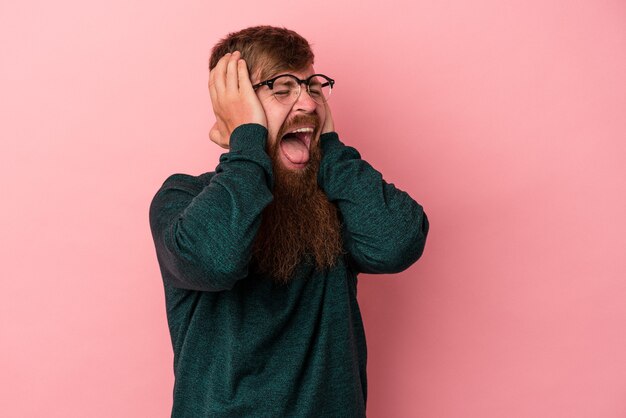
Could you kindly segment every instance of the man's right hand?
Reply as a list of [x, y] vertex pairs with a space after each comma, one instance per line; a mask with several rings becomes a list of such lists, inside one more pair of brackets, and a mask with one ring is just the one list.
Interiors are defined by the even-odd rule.
[[245, 61], [240, 58], [240, 51], [224, 55], [210, 72], [209, 79], [209, 90], [216, 121], [209, 133], [210, 140], [222, 147], [228, 149], [229, 147], [230, 136], [235, 128], [245, 123], [257, 123], [267, 128], [267, 122], [264, 110], [252, 86]]

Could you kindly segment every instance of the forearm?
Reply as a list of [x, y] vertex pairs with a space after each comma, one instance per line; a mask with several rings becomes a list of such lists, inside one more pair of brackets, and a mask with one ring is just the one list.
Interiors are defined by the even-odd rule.
[[384, 181], [383, 176], [361, 157], [357, 150], [342, 143], [334, 131], [321, 136], [321, 142], [323, 157], [318, 180], [329, 200], [337, 204], [342, 216], [344, 245], [357, 269], [364, 272], [375, 273], [391, 273], [405, 270], [422, 255], [429, 226], [428, 220], [422, 206], [413, 199], [405, 192]]
[[197, 290], [214, 291], [229, 289], [240, 279], [247, 276], [252, 244], [260, 224], [262, 211], [271, 202], [272, 175], [270, 158], [265, 151], [267, 130], [259, 125], [247, 124], [234, 130], [231, 139], [231, 150], [220, 157], [220, 163], [207, 186], [190, 181], [190, 176], [178, 175], [171, 176], [155, 196], [150, 208], [150, 222], [158, 258], [166, 283], [179, 287]]

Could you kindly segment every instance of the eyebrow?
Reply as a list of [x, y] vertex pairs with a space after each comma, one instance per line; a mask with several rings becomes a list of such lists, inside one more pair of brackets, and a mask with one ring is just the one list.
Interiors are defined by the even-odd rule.
[[[269, 75], [261, 80], [262, 81], [269, 80], [274, 78], [280, 75], [291, 75], [299, 79], [301, 79], [301, 77], [297, 76], [291, 72], [293, 70], [285, 69], [281, 69]], [[314, 73], [307, 76], [302, 77], [302, 79], [306, 80], [311, 75], [316, 74]]]

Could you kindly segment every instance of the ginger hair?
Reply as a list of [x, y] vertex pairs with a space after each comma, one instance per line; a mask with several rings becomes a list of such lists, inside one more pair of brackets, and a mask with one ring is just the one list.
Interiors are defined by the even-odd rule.
[[294, 31], [284, 28], [264, 25], [247, 28], [239, 31], [230, 33], [213, 47], [209, 61], [209, 70], [213, 69], [221, 57], [228, 53], [236, 51], [241, 51], [241, 58], [245, 60], [251, 79], [256, 75], [260, 81], [284, 71], [296, 71], [301, 70], [314, 63], [314, 55], [308, 41]]

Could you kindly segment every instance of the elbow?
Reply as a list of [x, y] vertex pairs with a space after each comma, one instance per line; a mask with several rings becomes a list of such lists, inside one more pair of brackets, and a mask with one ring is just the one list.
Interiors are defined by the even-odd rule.
[[418, 260], [422, 256], [425, 247], [429, 229], [429, 222], [426, 213], [422, 212], [420, 219], [416, 224], [411, 242], [410, 249], [408, 254], [412, 260], [411, 264]]
[[232, 289], [236, 282], [248, 275], [248, 263], [245, 261], [241, 249], [228, 248], [216, 241], [204, 242], [188, 242], [179, 230], [170, 244], [160, 252], [163, 256], [159, 261], [169, 274], [163, 274], [164, 282], [175, 287], [201, 291], [220, 291]]
[[151, 205], [149, 218], [156, 254], [164, 284], [170, 286], [178, 288], [201, 291], [219, 291], [232, 289], [238, 280], [247, 276], [248, 272], [246, 257], [246, 248], [241, 239], [227, 239], [224, 234], [220, 236], [199, 231], [197, 225], [182, 222], [182, 217], [172, 212], [171, 214], [163, 213], [163, 207], [154, 201]]
[[417, 240], [407, 244], [400, 244], [392, 246], [389, 250], [381, 254], [375, 259], [368, 260], [368, 263], [377, 271], [381, 273], [392, 274], [399, 273], [407, 269], [417, 261], [422, 256], [424, 247], [424, 240]]
[[428, 233], [429, 227], [429, 223], [425, 213], [422, 214], [411, 227], [402, 230], [402, 234], [394, 237], [389, 236], [379, 242], [376, 248], [369, 247], [364, 251], [356, 251], [352, 252], [354, 261], [361, 266], [361, 271], [368, 273], [375, 273], [392, 274], [404, 271], [417, 261], [423, 254]]
[[397, 267], [402, 271], [404, 270], [420, 259], [423, 254], [425, 247], [429, 229], [429, 222], [425, 212], [422, 212], [419, 220], [415, 223], [415, 227], [411, 229], [411, 233], [402, 250], [398, 251], [403, 257], [399, 257]]
[[426, 213], [421, 209], [411, 223], [404, 228], [397, 230], [402, 232], [394, 241], [395, 245], [389, 246], [388, 251], [385, 255], [386, 262], [385, 269], [387, 273], [398, 273], [407, 269], [422, 257], [425, 247], [429, 229], [429, 222]]

